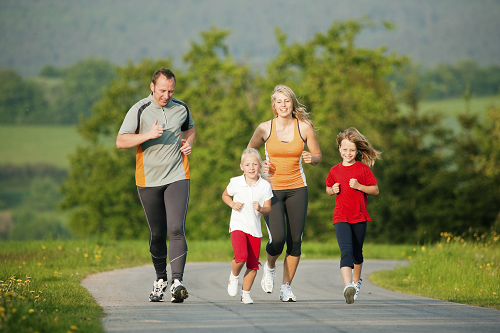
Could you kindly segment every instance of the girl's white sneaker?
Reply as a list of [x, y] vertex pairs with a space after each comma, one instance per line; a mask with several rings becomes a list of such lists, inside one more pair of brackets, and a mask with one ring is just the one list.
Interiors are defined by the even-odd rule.
[[345, 286], [343, 293], [347, 304], [351, 304], [354, 303], [354, 296], [356, 292], [356, 290], [355, 286], [351, 283]]
[[241, 290], [241, 303], [244, 304], [253, 304], [253, 301], [251, 297], [250, 296], [250, 291], [245, 291]]
[[239, 276], [234, 276], [231, 271], [228, 285], [228, 293], [231, 297], [235, 297], [237, 295], [239, 279]]

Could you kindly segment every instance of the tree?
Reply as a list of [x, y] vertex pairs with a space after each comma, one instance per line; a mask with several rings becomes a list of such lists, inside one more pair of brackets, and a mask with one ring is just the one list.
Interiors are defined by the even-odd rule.
[[0, 122], [4, 124], [31, 124], [38, 123], [43, 116], [47, 109], [47, 103], [43, 95], [42, 89], [35, 83], [29, 80], [25, 80], [15, 71], [11, 69], [2, 69], [0, 72]]
[[[60, 95], [53, 103], [52, 120], [54, 123], [65, 124], [77, 124], [80, 117], [86, 119], [91, 115], [92, 106], [103, 97], [103, 88], [107, 86], [112, 80], [116, 74], [114, 66], [107, 60], [94, 58], [87, 58], [61, 70], [62, 76], [62, 90]], [[47, 66], [43, 73], [48, 74], [53, 74]]]

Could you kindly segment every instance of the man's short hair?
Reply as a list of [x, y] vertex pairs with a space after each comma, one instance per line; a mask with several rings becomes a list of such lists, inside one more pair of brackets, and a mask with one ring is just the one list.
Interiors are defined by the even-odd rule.
[[173, 79], [175, 83], [176, 81], [176, 79], [174, 73], [169, 69], [163, 68], [161, 68], [155, 72], [152, 77], [152, 82], [155, 86], [158, 78], [162, 75], [164, 75], [168, 80]]

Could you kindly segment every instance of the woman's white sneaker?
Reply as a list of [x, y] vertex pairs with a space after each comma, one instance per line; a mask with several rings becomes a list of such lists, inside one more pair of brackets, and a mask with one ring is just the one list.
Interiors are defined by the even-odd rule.
[[284, 302], [296, 302], [296, 296], [293, 294], [291, 286], [287, 283], [286, 284], [281, 286], [280, 291], [280, 300]]
[[268, 266], [268, 262], [264, 263], [263, 274], [261, 281], [261, 285], [264, 292], [268, 293], [272, 293], [274, 289], [274, 280], [276, 273], [276, 268], [270, 269]]
[[231, 271], [228, 285], [228, 293], [231, 297], [235, 297], [237, 294], [238, 290], [239, 276], [234, 276]]

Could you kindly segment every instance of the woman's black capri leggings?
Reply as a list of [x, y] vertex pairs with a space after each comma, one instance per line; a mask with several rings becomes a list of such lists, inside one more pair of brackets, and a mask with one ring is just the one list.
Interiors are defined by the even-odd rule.
[[282, 254], [285, 242], [287, 246], [286, 254], [297, 257], [301, 255], [301, 247], [302, 237], [305, 225], [308, 205], [308, 191], [306, 186], [300, 188], [285, 190], [273, 190], [273, 197], [271, 200], [271, 212], [265, 219], [269, 235], [269, 241], [266, 247], [266, 252], [273, 257]]

